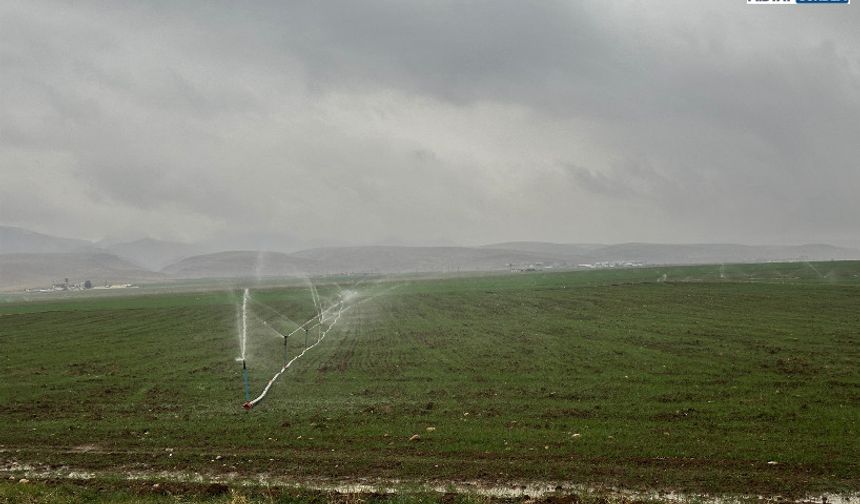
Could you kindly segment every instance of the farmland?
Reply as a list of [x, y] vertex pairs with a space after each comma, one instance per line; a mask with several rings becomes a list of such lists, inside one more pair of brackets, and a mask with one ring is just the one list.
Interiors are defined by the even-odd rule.
[[[492, 486], [543, 480], [588, 486], [735, 494], [804, 494], [860, 490], [860, 326], [860, 262], [675, 267], [445, 278], [318, 279], [323, 306], [333, 305], [346, 289], [356, 293], [343, 317], [321, 343], [289, 368], [258, 407], [244, 412], [238, 335], [240, 288], [148, 293], [34, 301], [12, 299], [0, 305], [0, 469], [17, 477], [71, 468], [106, 478], [128, 476], [155, 481], [172, 473], [254, 480], [260, 475], [286, 481], [392, 481], [451, 483], [480, 481]], [[283, 334], [315, 315], [308, 286], [258, 286], [248, 281], [251, 295], [247, 358], [253, 395], [260, 391], [284, 361]], [[294, 356], [306, 345], [304, 331], [290, 338], [286, 354]]]

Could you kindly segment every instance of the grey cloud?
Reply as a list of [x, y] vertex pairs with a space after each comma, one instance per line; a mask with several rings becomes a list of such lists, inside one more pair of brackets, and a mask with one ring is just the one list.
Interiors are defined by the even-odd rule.
[[[275, 243], [472, 242], [528, 239], [566, 241], [693, 240], [772, 241], [832, 241], [859, 245], [857, 227], [860, 148], [854, 138], [860, 118], [860, 16], [855, 8], [768, 9], [723, 2], [396, 2], [200, 2], [177, 3], [21, 2], [0, 7], [0, 167], [3, 223], [93, 238], [130, 229], [164, 238], [235, 236], [247, 242], [265, 242], [264, 236], [283, 236]], [[37, 188], [53, 179], [75, 190], [75, 199]]]

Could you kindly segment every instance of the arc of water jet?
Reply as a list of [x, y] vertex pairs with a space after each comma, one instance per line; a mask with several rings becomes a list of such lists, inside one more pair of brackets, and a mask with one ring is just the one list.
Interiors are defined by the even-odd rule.
[[[295, 334], [299, 331], [303, 329], [307, 326], [312, 322], [317, 321], [320, 317], [323, 321], [326, 320], [324, 316], [339, 305], [339, 303], [336, 303], [319, 314], [323, 317], [315, 316], [309, 319], [301, 325], [291, 332], [287, 334], [287, 338]], [[316, 327], [316, 325], [312, 325], [310, 328]], [[321, 321], [317, 324], [322, 323]]]
[[823, 276], [820, 271], [816, 268], [808, 261], [804, 261], [806, 265], [814, 271], [820, 278], [824, 278], [824, 274]]
[[256, 315], [252, 313], [253, 316], [266, 328], [270, 331], [274, 333], [278, 336], [282, 338], [288, 337], [270, 325], [267, 321]]
[[309, 279], [308, 281], [310, 285], [310, 290], [313, 303], [316, 311], [319, 311], [320, 307], [320, 305], [318, 293], [313, 282]]
[[243, 362], [243, 367], [246, 357], [246, 350], [247, 328], [247, 304], [249, 296], [249, 289], [245, 288], [243, 293], [242, 306], [242, 320], [241, 333], [240, 344], [241, 358]]
[[322, 322], [321, 303], [318, 291], [312, 281], [310, 281], [311, 287], [312, 296], [314, 299], [315, 307], [320, 321], [320, 325], [316, 327], [318, 327], [318, 337], [319, 339], [322, 329]]
[[322, 307], [320, 297], [316, 288], [312, 281], [309, 278], [309, 282], [311, 287], [311, 293], [317, 315], [321, 317], [321, 313]]
[[276, 309], [268, 305], [257, 300], [252, 297], [250, 301], [255, 304], [263, 307], [275, 313], [278, 317], [282, 318], [292, 324], [297, 326], [300, 324], [287, 316]]

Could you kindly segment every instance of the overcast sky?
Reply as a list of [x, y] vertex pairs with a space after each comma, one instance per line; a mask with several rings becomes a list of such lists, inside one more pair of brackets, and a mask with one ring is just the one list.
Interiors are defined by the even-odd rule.
[[66, 236], [93, 239], [233, 240], [240, 247], [298, 248], [323, 244], [475, 244], [513, 240], [572, 242], [703, 242], [860, 244], [860, 6], [746, 6], [744, 0], [446, 1], [134, 2], [52, 2], [8, 0], [0, 3], [0, 223]]

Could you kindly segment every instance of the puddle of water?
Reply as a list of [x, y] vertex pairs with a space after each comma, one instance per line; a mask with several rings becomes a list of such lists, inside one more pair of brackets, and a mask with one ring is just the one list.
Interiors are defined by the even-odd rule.
[[139, 481], [164, 481], [180, 483], [218, 483], [242, 486], [258, 486], [285, 487], [347, 494], [420, 492], [470, 494], [503, 499], [530, 498], [540, 498], [555, 495], [599, 496], [613, 503], [636, 501], [677, 504], [693, 503], [700, 504], [784, 504], [788, 502], [835, 504], [860, 504], [860, 492], [841, 494], [831, 493], [808, 495], [798, 499], [790, 499], [780, 496], [739, 495], [727, 496], [673, 492], [638, 491], [615, 488], [547, 482], [513, 483], [503, 486], [477, 481], [445, 482], [426, 482], [403, 480], [380, 480], [368, 479], [348, 481], [317, 480], [311, 479], [299, 481], [263, 473], [252, 478], [235, 472], [220, 474], [205, 474], [197, 472], [163, 471], [144, 471], [102, 472], [81, 470], [67, 467], [56, 468], [20, 463], [14, 460], [0, 461], [0, 476], [25, 477], [29, 479], [64, 479], [89, 480], [105, 477], [121, 476], [128, 480]]

